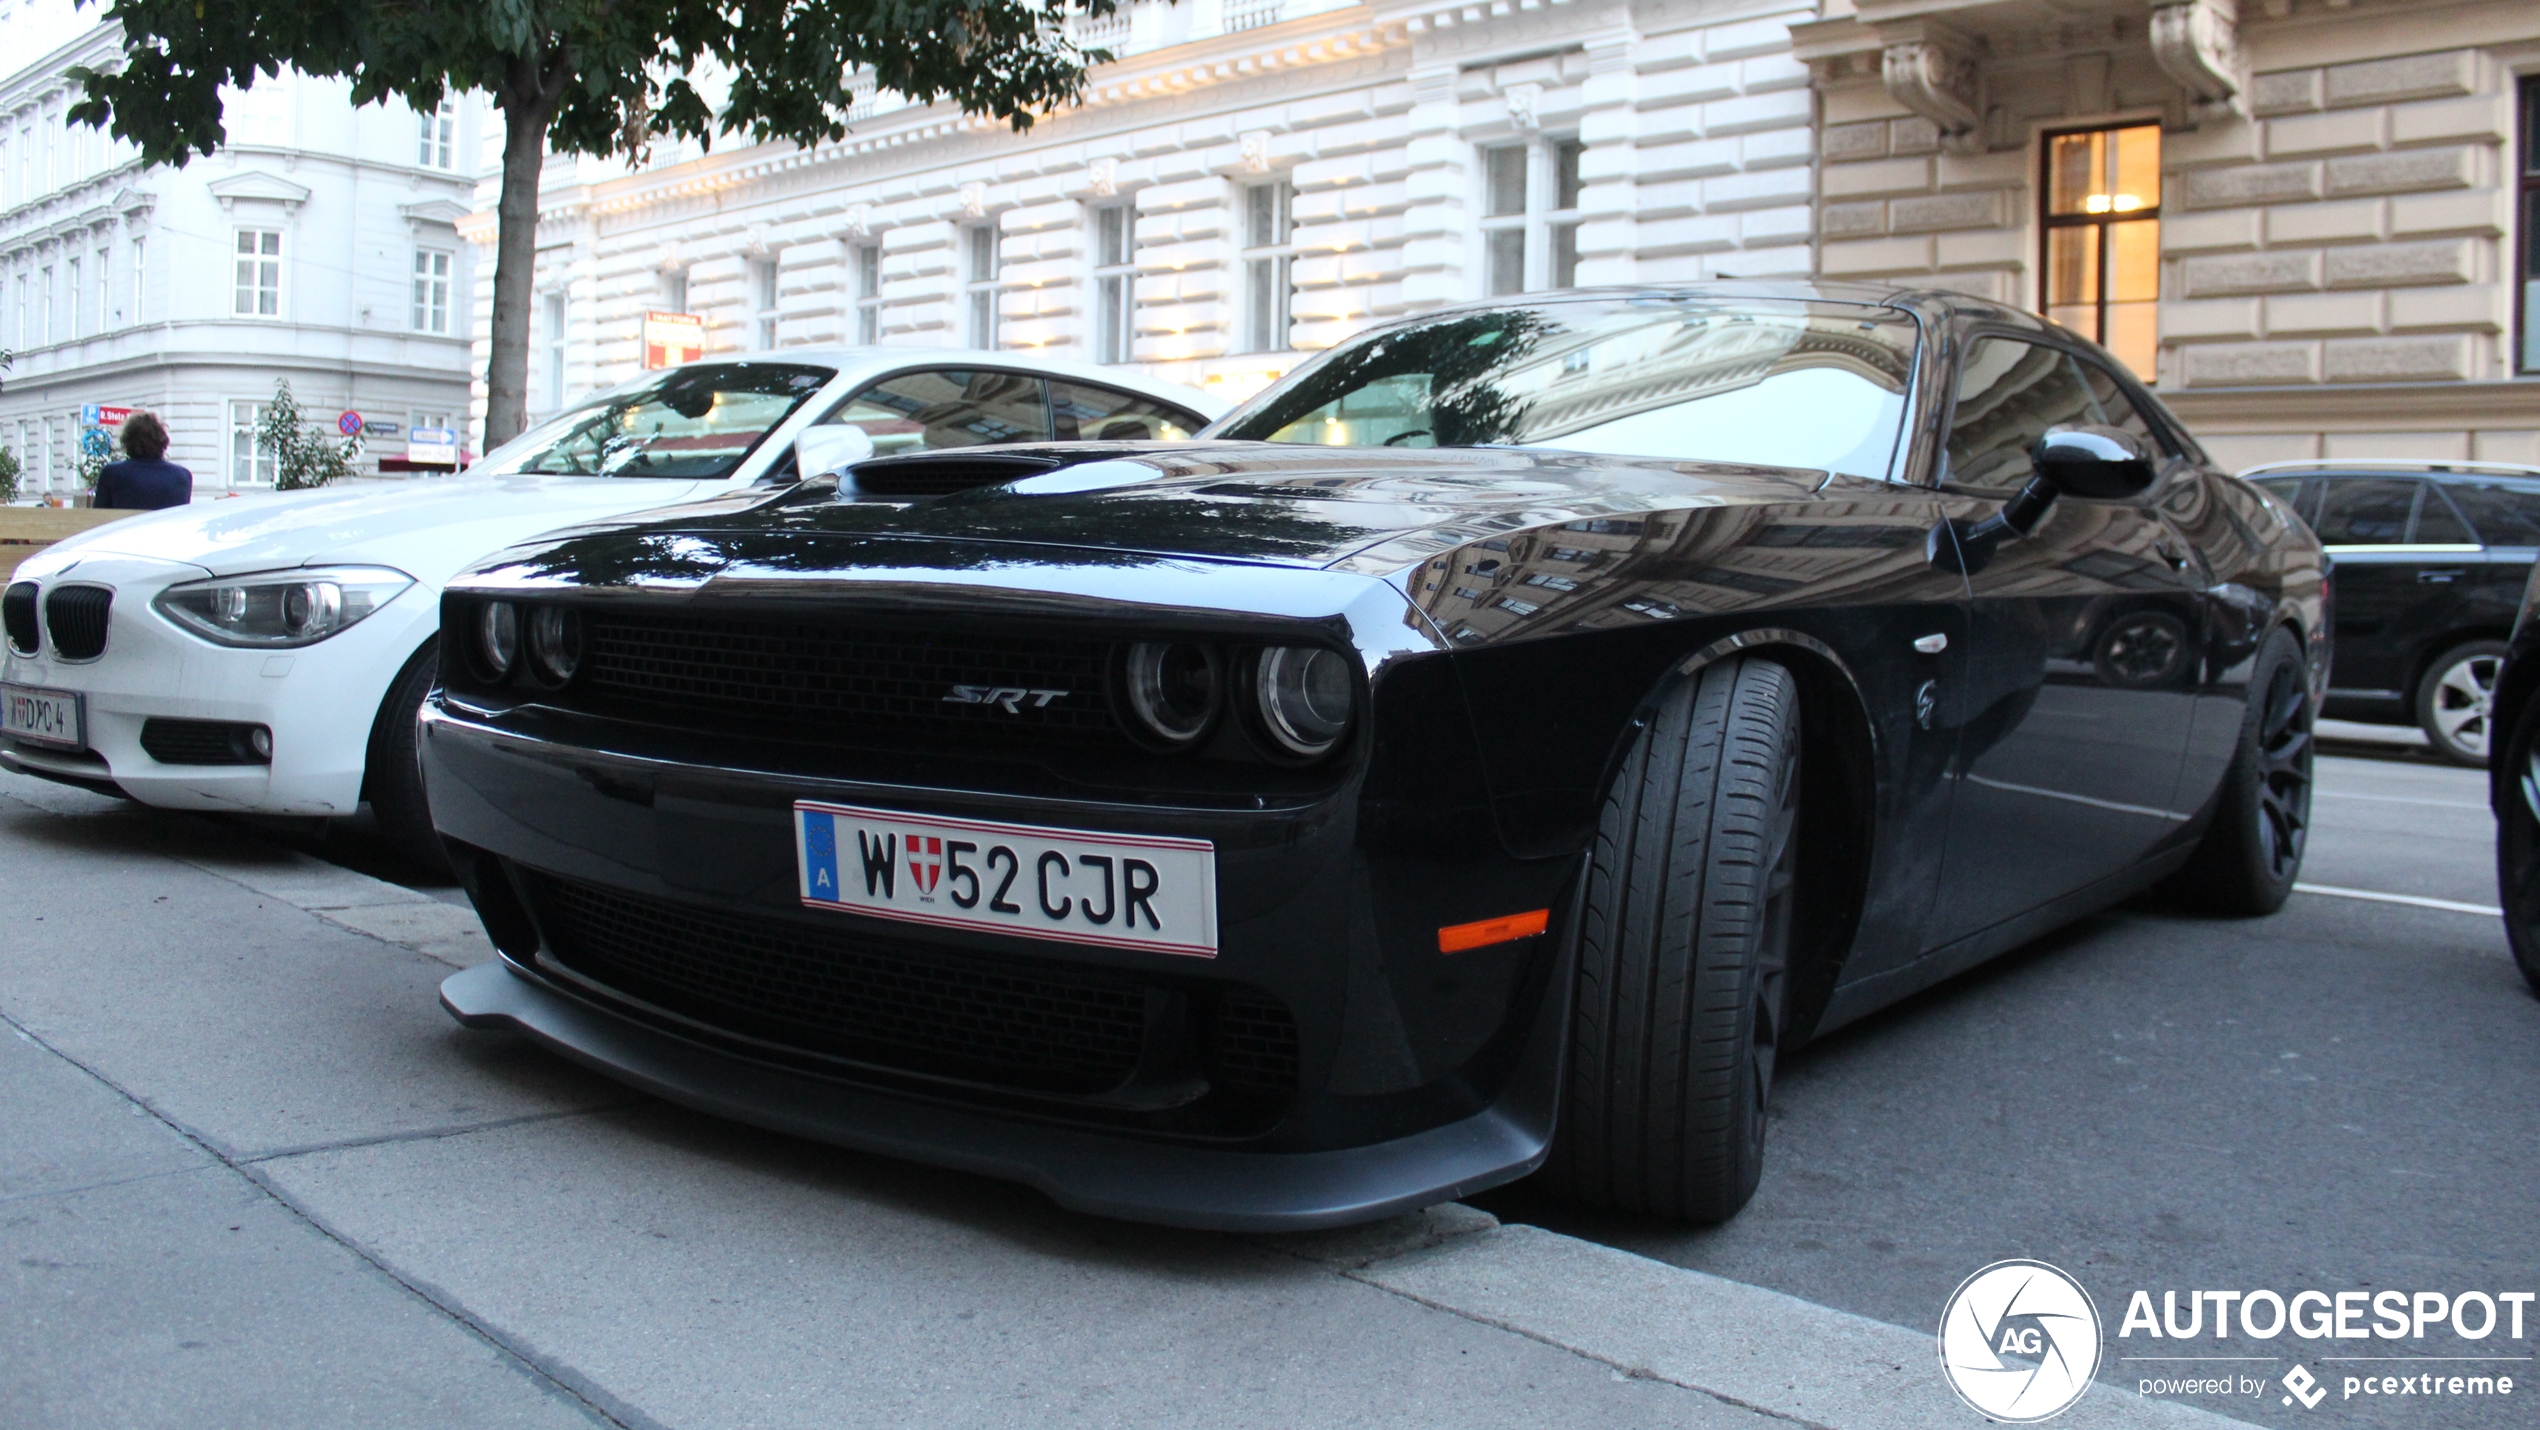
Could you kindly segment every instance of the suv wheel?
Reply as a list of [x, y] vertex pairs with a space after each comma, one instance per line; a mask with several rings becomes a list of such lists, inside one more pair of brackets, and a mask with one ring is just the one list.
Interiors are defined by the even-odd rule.
[[2420, 681], [2415, 702], [2417, 719], [2435, 753], [2457, 763], [2481, 767], [2487, 764], [2492, 734], [2491, 709], [2497, 677], [2508, 648], [2503, 642], [2480, 639], [2457, 646], [2436, 657]]

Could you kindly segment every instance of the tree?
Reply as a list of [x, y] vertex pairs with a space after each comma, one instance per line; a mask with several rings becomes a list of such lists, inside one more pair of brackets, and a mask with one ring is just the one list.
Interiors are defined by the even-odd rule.
[[278, 380], [274, 396], [257, 423], [256, 442], [275, 459], [275, 490], [288, 491], [321, 487], [350, 474], [362, 447], [358, 436], [340, 438], [314, 430], [306, 421], [286, 378]]
[[[154, 162], [182, 164], [223, 144], [222, 86], [246, 88], [283, 70], [350, 80], [357, 105], [399, 99], [429, 113], [449, 92], [488, 92], [505, 121], [485, 439], [488, 449], [519, 432], [524, 416], [538, 190], [545, 152], [641, 157], [655, 137], [679, 136], [709, 147], [720, 134], [809, 145], [845, 136], [851, 69], [868, 69], [879, 86], [925, 104], [949, 98], [968, 113], [993, 115], [1018, 129], [1080, 91], [1087, 62], [1109, 57], [1074, 45], [1063, 22], [1071, 11], [1108, 16], [1118, 0], [79, 0], [102, 4], [123, 29], [123, 64], [111, 70], [72, 69], [86, 91], [69, 118], [109, 129]], [[700, 90], [710, 74], [728, 89], [718, 111]]]

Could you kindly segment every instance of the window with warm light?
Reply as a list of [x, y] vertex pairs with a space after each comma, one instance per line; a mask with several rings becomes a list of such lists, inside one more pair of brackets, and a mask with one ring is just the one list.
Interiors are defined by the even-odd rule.
[[2156, 377], [2160, 270], [2161, 136], [2157, 123], [2049, 135], [2045, 139], [2043, 309], [2049, 318], [2104, 345], [2148, 384]]

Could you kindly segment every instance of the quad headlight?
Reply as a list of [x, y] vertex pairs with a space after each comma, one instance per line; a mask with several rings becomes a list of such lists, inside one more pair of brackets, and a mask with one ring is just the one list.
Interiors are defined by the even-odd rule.
[[1223, 703], [1223, 684], [1219, 657], [1214, 647], [1202, 642], [1139, 642], [1128, 648], [1123, 664], [1123, 685], [1135, 732], [1147, 742], [1170, 750], [1196, 746], [1213, 729]]
[[412, 577], [386, 566], [294, 569], [189, 583], [168, 588], [156, 597], [152, 605], [171, 622], [201, 638], [229, 647], [283, 649], [316, 644], [358, 623], [414, 584]]
[[527, 605], [497, 600], [476, 605], [459, 636], [462, 652], [475, 677], [489, 684], [505, 681], [517, 670], [525, 669], [535, 684], [555, 689], [570, 683], [580, 667], [584, 653], [584, 626], [579, 612], [565, 606]]
[[578, 612], [565, 607], [541, 606], [532, 611], [528, 624], [528, 644], [529, 660], [533, 673], [546, 683], [558, 686], [568, 683], [579, 668], [583, 650], [582, 620]]
[[1252, 683], [1262, 731], [1280, 751], [1296, 759], [1316, 759], [1330, 752], [1347, 735], [1354, 715], [1355, 687], [1348, 660], [1335, 650], [1325, 647], [1271, 646], [1260, 651]]
[[520, 615], [518, 607], [509, 602], [493, 601], [479, 607], [468, 634], [467, 653], [478, 675], [489, 681], [501, 681], [512, 672], [518, 659], [520, 643]]

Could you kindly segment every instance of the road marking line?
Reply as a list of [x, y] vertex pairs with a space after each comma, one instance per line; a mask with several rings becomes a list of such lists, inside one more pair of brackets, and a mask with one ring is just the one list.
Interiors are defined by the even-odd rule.
[[2381, 796], [2330, 790], [2320, 790], [2316, 793], [2324, 797], [2377, 802], [2409, 804], [2487, 812], [2489, 808], [2484, 802], [2455, 801], [2410, 797]]
[[2497, 917], [2503, 917], [2501, 908], [2456, 901], [2296, 882], [2295, 890], [2299, 892]]

